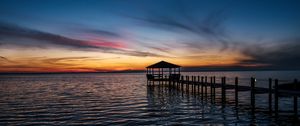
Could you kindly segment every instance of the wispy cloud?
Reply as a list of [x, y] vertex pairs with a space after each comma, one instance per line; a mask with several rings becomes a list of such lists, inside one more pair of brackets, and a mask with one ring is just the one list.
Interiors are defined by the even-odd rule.
[[256, 65], [254, 64], [269, 66], [270, 68], [279, 69], [300, 69], [299, 62], [300, 64], [300, 49], [299, 51], [300, 45], [300, 38], [296, 36], [296, 38], [283, 39], [278, 41], [279, 42], [273, 42], [273, 45], [270, 45], [270, 43], [259, 45], [248, 46], [241, 51], [244, 55], [249, 57], [251, 59], [241, 60], [240, 63], [242, 65]]
[[3, 44], [27, 45], [29, 46], [36, 47], [41, 47], [45, 48], [52, 45], [61, 46], [59, 47], [66, 48], [79, 50], [92, 51], [99, 51], [107, 53], [113, 53], [134, 56], [147, 56], [160, 57], [164, 57], [163, 55], [147, 52], [130, 50], [128, 49], [123, 49], [122, 43], [108, 41], [104, 40], [100, 41], [95, 41], [81, 40], [70, 38], [55, 34], [45, 32], [28, 28], [22, 27], [17, 25], [0, 22], [0, 42]]
[[171, 50], [169, 48], [163, 47], [151, 46], [147, 47], [161, 52], [168, 53], [170, 53]]
[[122, 35], [115, 32], [104, 30], [93, 28], [76, 28], [73, 30], [79, 31], [83, 33], [85, 33], [97, 35], [105, 37], [114, 38], [120, 38], [124, 37]]
[[3, 56], [0, 56], [0, 61], [8, 63], [14, 63], [14, 61], [12, 61], [9, 59]]
[[8, 59], [2, 56], [0, 56], [0, 59], [3, 60], [7, 61]]
[[104, 47], [91, 45], [86, 43], [85, 41], [69, 38], [62, 36], [44, 32], [27, 28], [16, 25], [5, 23], [1, 23], [0, 26], [0, 38], [3, 40], [7, 39], [11, 40], [18, 39], [28, 39], [40, 41], [45, 42], [43, 43], [39, 43], [42, 44], [47, 43], [70, 47], [75, 48], [100, 48], [105, 50], [106, 49], [110, 49]]
[[108, 71], [110, 70], [99, 68], [98, 68], [91, 66], [86, 66], [85, 64], [86, 60], [88, 62], [101, 62], [107, 60], [112, 60], [121, 58], [119, 57], [97, 58], [93, 57], [75, 57], [77, 56], [71, 57], [59, 57], [55, 58], [43, 57], [35, 57], [19, 58], [12, 62], [7, 58], [6, 58], [2, 56], [0, 58], [0, 63], [2, 59], [9, 63], [2, 63], [0, 64], [0, 68], [2, 71], [11, 72], [33, 72], [37, 71], [42, 72], [73, 72], [71, 71], [78, 72], [89, 72], [104, 71]]
[[[126, 15], [127, 17], [138, 20], [142, 22], [146, 25], [157, 28], [173, 32], [179, 32], [185, 36], [190, 36], [190, 38], [194, 38], [193, 42], [201, 42], [199, 38], [206, 39], [206, 42], [213, 43], [217, 43], [221, 44], [220, 50], [222, 51], [227, 49], [231, 45], [229, 45], [233, 40], [229, 35], [227, 30], [225, 27], [224, 23], [227, 18], [225, 11], [221, 9], [213, 11], [212, 12], [202, 16], [200, 19], [199, 16], [193, 15], [193, 10], [190, 10], [183, 4], [179, 1], [173, 3], [177, 6], [169, 6], [165, 8], [169, 9], [171, 13], [164, 12], [146, 11], [144, 15]], [[189, 39], [185, 41], [190, 41]]]
[[[87, 57], [61, 57], [57, 58], [40, 58], [39, 60], [45, 64], [52, 65], [70, 66], [76, 66], [78, 65], [74, 63], [80, 63], [81, 60], [82, 61], [100, 61], [105, 60], [118, 59], [121, 57], [117, 57], [103, 58]], [[78, 60], [79, 62], [77, 62]]]

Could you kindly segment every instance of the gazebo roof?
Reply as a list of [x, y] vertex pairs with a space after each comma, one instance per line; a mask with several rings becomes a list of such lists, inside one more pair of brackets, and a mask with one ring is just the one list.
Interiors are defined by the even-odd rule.
[[161, 61], [159, 62], [154, 64], [147, 67], [145, 68], [177, 68], [181, 67], [181, 66], [167, 62], [163, 61]]

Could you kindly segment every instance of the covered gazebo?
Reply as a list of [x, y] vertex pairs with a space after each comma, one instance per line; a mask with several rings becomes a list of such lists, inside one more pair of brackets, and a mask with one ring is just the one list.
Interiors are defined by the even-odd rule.
[[147, 79], [150, 80], [168, 80], [179, 80], [180, 76], [180, 68], [181, 66], [164, 61], [160, 61], [160, 62], [154, 64], [147, 67], [146, 66], [147, 75]]

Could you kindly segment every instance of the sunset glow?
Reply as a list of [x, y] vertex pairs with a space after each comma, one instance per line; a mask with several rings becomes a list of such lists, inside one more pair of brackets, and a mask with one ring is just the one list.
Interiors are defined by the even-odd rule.
[[[283, 3], [276, 1], [272, 4], [266, 2], [254, 1], [250, 3], [240, 1], [232, 2], [235, 4], [217, 4], [213, 2], [195, 1], [176, 1], [168, 0], [160, 2], [144, 1], [91, 1], [56, 1], [49, 4], [45, 1], [11, 1], [2, 0], [0, 6], [0, 72], [99, 72], [133, 70], [144, 70], [146, 66], [162, 60], [172, 62], [185, 67], [205, 68], [210, 67], [232, 67], [278, 69], [300, 69], [298, 64], [300, 55], [299, 48], [299, 28], [300, 17], [298, 13], [300, 6], [299, 1], [292, 1]], [[289, 61], [290, 65], [282, 61]]]

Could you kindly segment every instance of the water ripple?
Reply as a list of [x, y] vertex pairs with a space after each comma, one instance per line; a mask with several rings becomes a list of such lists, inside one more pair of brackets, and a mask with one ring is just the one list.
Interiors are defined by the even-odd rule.
[[[146, 86], [145, 75], [141, 74], [48, 74], [43, 75], [4, 75], [0, 76], [0, 107], [0, 125], [197, 125], [201, 124], [232, 125], [242, 125], [252, 123], [253, 121], [249, 113], [245, 110], [241, 109], [237, 111], [234, 106], [229, 105], [224, 108], [220, 105], [221, 98], [217, 95], [216, 104], [211, 104], [209, 99], [205, 101], [198, 95], [194, 95], [179, 91], [166, 88], [158, 87], [151, 89]], [[267, 114], [260, 113], [254, 123], [263, 124], [272, 123], [274, 120], [268, 118]], [[245, 92], [240, 94], [240, 104], [248, 105], [249, 93]], [[259, 100], [258, 107], [265, 108], [266, 99], [267, 95], [257, 95]], [[228, 90], [228, 103], [234, 103], [231, 98], [233, 95]], [[288, 100], [280, 106], [291, 106]]]

